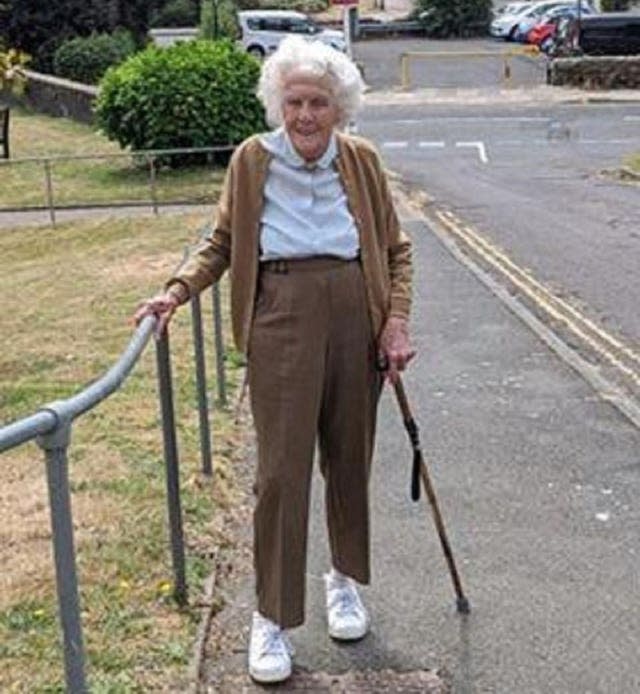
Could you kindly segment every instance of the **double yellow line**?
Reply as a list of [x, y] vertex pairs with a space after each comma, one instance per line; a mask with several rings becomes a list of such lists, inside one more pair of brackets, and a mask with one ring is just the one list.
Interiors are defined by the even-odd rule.
[[563, 299], [555, 295], [528, 272], [520, 267], [501, 250], [492, 244], [450, 212], [437, 209], [434, 214], [443, 229], [458, 242], [462, 242], [463, 248], [470, 255], [482, 258], [492, 269], [507, 280], [549, 317], [565, 326], [584, 345], [591, 349], [612, 367], [625, 383], [633, 384], [634, 388], [640, 385], [640, 354], [604, 329]]

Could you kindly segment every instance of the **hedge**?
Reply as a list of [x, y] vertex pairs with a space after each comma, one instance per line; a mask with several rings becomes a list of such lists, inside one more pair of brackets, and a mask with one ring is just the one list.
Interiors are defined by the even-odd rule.
[[[122, 147], [137, 149], [158, 149], [184, 147], [207, 147], [216, 145], [238, 143], [249, 135], [265, 128], [263, 109], [255, 94], [260, 67], [257, 61], [228, 40], [216, 41], [195, 41], [178, 43], [166, 48], [151, 46], [131, 57], [119, 66], [108, 70], [101, 84], [96, 106], [96, 121], [109, 138], [118, 141]], [[172, 164], [185, 162], [173, 159]]]

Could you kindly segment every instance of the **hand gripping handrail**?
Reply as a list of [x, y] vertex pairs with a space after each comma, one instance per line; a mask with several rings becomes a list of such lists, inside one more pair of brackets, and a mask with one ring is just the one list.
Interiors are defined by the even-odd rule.
[[[0, 453], [34, 439], [45, 453], [60, 622], [62, 628], [67, 691], [73, 694], [87, 692], [73, 532], [67, 453], [73, 421], [105, 399], [120, 387], [142, 354], [157, 323], [156, 316], [148, 316], [141, 321], [118, 360], [102, 376], [75, 395], [45, 405], [33, 414], [17, 421], [0, 427]], [[159, 399], [163, 438], [169, 527], [174, 580], [174, 598], [180, 606], [187, 603], [187, 591], [179, 482], [179, 465], [174, 416], [169, 341], [168, 331], [155, 340]], [[191, 299], [194, 350], [200, 422], [202, 473], [212, 475], [210, 430], [209, 426], [203, 331], [200, 298], [196, 294]], [[225, 374], [219, 289], [217, 283], [212, 287], [213, 323], [216, 352], [216, 366], [220, 404], [225, 405]], [[187, 247], [183, 262], [194, 249]], [[211, 231], [206, 227], [202, 232], [202, 239]]]

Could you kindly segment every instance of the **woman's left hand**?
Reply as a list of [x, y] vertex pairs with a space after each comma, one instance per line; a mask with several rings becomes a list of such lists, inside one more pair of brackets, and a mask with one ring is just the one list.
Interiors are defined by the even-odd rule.
[[416, 351], [411, 347], [407, 320], [399, 317], [391, 316], [388, 319], [382, 331], [379, 342], [379, 348], [380, 356], [384, 359], [386, 366], [386, 374], [390, 381], [395, 384], [397, 382], [400, 372], [404, 370], [409, 361], [415, 356]]

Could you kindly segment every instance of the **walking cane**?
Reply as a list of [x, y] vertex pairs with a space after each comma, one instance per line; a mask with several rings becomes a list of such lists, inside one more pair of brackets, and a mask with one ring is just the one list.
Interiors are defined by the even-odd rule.
[[[393, 384], [396, 396], [402, 415], [404, 424], [410, 439], [414, 455], [413, 460], [411, 482], [411, 497], [414, 502], [420, 499], [420, 478], [431, 507], [433, 517], [455, 590], [457, 611], [467, 615], [470, 611], [470, 604], [464, 593], [447, 535], [427, 466], [422, 453], [419, 437], [418, 427], [413, 417], [401, 378], [398, 376], [397, 381]], [[386, 358], [381, 364], [386, 372]]]

